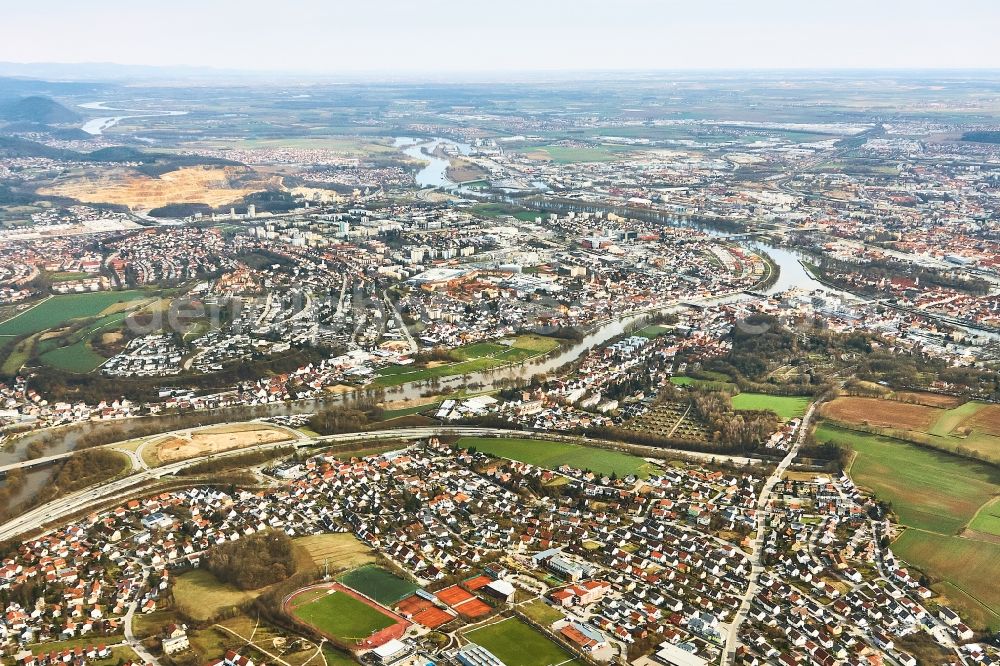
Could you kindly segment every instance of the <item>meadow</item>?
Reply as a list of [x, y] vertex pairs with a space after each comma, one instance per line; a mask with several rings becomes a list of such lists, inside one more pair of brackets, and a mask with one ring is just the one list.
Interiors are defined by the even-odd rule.
[[732, 397], [732, 405], [735, 410], [770, 410], [786, 421], [795, 418], [800, 418], [808, 408], [811, 398], [804, 396], [782, 396], [754, 393], [740, 393]]
[[968, 525], [968, 529], [987, 534], [1000, 536], [1000, 497], [994, 499], [980, 508]]
[[508, 344], [493, 342], [481, 342], [451, 350], [450, 355], [454, 362], [436, 365], [416, 366], [397, 365], [381, 369], [375, 381], [375, 385], [386, 387], [416, 381], [455, 376], [482, 371], [510, 364], [519, 363], [555, 350], [559, 345], [558, 340], [535, 335], [523, 335], [515, 338]]
[[916, 563], [929, 577], [945, 579], [946, 583], [942, 587], [934, 586], [957, 608], [977, 626], [986, 626], [995, 631], [1000, 630], [1000, 586], [983, 582], [995, 581], [1000, 574], [1000, 545], [992, 543], [912, 529], [908, 529], [892, 545], [893, 552], [906, 561]]
[[0, 324], [0, 336], [18, 336], [32, 334], [59, 326], [70, 320], [97, 316], [103, 311], [113, 305], [136, 300], [148, 297], [148, 292], [141, 290], [114, 292], [101, 292], [60, 295], [53, 296], [5, 321]]
[[508, 666], [549, 666], [570, 661], [574, 664], [582, 663], [560, 646], [527, 624], [515, 618], [512, 618], [467, 632], [465, 636], [468, 640], [485, 648]]
[[1000, 577], [1000, 546], [996, 541], [1000, 534], [1000, 471], [991, 465], [883, 435], [852, 430], [825, 421], [815, 430], [816, 440], [850, 446], [855, 455], [848, 471], [853, 480], [881, 500], [890, 502], [899, 522], [907, 528], [892, 546], [893, 551], [906, 562], [924, 572], [934, 581], [932, 587], [976, 626], [1000, 630], [1000, 587], [981, 584]]
[[204, 569], [196, 569], [177, 577], [173, 591], [173, 596], [179, 610], [185, 615], [195, 620], [206, 621], [214, 618], [223, 610], [239, 606], [259, 595], [264, 590], [250, 591], [243, 591], [231, 585], [221, 582], [210, 572]]
[[638, 457], [615, 451], [578, 445], [571, 443], [529, 439], [473, 437], [463, 437], [458, 440], [457, 445], [464, 448], [474, 448], [479, 451], [498, 457], [515, 460], [554, 470], [565, 464], [581, 469], [587, 469], [599, 474], [609, 475], [613, 473], [620, 477], [634, 474], [643, 477], [648, 477], [655, 467]]
[[79, 374], [83, 374], [91, 372], [105, 363], [107, 359], [94, 351], [87, 345], [86, 341], [80, 341], [68, 346], [59, 348], [43, 354], [40, 358], [44, 364], [66, 371]]
[[1000, 471], [986, 464], [918, 446], [885, 436], [855, 431], [824, 422], [814, 433], [819, 442], [834, 442], [849, 445], [856, 454], [848, 472], [858, 485], [874, 492], [878, 498], [891, 503], [902, 524], [943, 534], [956, 534], [972, 519], [980, 508], [1000, 492]]
[[67, 335], [39, 342], [34, 350], [42, 362], [58, 369], [81, 374], [90, 372], [101, 366], [107, 359], [93, 350], [89, 343], [100, 332], [119, 328], [128, 315], [128, 312], [116, 312], [99, 318], [93, 322]]

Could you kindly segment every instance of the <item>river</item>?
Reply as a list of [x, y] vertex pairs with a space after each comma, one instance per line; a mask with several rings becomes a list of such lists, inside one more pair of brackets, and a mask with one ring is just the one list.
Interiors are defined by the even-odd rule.
[[108, 107], [105, 102], [96, 101], [77, 105], [81, 108], [92, 110], [123, 112], [128, 115], [119, 115], [95, 118], [87, 121], [80, 127], [83, 131], [95, 136], [101, 135], [106, 130], [114, 126], [123, 120], [131, 118], [138, 118], [185, 115], [188, 111], [183, 111], [148, 109], [127, 109]]
[[[578, 359], [587, 351], [637, 327], [653, 315], [678, 311], [683, 306], [673, 305], [608, 320], [593, 328], [582, 340], [574, 342], [553, 353], [525, 363], [441, 379], [434, 387], [422, 380], [384, 389], [388, 400], [417, 400], [429, 391], [473, 385], [493, 387], [499, 382], [529, 379], [532, 375], [550, 373]], [[816, 281], [801, 265], [799, 255], [793, 251], [753, 241], [745, 244], [751, 249], [768, 254], [779, 269], [779, 278], [766, 292], [771, 295], [794, 287], [808, 291], [821, 290], [851, 298], [850, 294], [831, 289]], [[422, 187], [455, 187], [455, 183], [447, 179], [446, 171], [450, 161], [423, 152], [432, 152], [443, 143], [454, 144], [462, 154], [467, 154], [470, 146], [443, 139], [424, 140], [401, 138], [395, 141], [407, 155], [427, 163], [416, 175], [417, 183]], [[126, 433], [140, 421], [134, 419], [103, 424], [83, 423], [64, 427], [56, 431], [62, 434], [46, 451], [46, 455], [66, 452], [74, 449], [82, 436], [93, 432], [95, 428], [110, 426], [119, 427]], [[341, 403], [354, 397], [354, 393], [333, 394], [319, 399], [270, 404], [265, 409], [272, 416], [313, 413], [321, 408]], [[0, 464], [9, 464], [27, 458], [26, 449], [31, 443], [51, 434], [51, 429], [27, 434], [0, 451]], [[19, 502], [31, 497], [53, 475], [50, 467], [28, 472], [25, 487], [15, 499]], [[745, 298], [744, 293], [704, 300], [717, 305]], [[724, 232], [698, 227], [713, 235], [725, 236]], [[668, 223], [682, 226], [687, 225], [686, 221], [678, 219]]]
[[463, 155], [468, 155], [471, 151], [471, 145], [442, 138], [434, 138], [426, 140], [409, 137], [397, 137], [393, 146], [403, 148], [402, 152], [415, 159], [427, 163], [415, 175], [416, 184], [422, 188], [430, 187], [452, 189], [458, 187], [456, 183], [447, 178], [447, 171], [451, 160], [431, 154], [440, 146], [451, 146]]
[[801, 263], [809, 257], [796, 251], [777, 247], [757, 242], [746, 242], [745, 246], [768, 255], [779, 268], [779, 276], [775, 283], [764, 292], [770, 295], [777, 294], [793, 289], [799, 289], [811, 292], [818, 290], [850, 300], [860, 300], [856, 296], [823, 284], [814, 278]]

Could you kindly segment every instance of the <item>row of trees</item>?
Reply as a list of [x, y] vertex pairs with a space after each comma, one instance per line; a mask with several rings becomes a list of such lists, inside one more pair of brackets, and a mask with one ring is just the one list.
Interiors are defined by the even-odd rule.
[[[919, 266], [912, 263], [887, 259], [866, 262], [863, 264], [841, 261], [825, 255], [818, 268], [821, 276], [826, 280], [838, 286], [848, 286], [856, 291], [859, 285], [852, 285], [841, 279], [839, 275], [862, 274], [867, 278], [880, 279], [904, 278], [919, 281], [920, 284], [937, 286], [975, 294], [989, 294], [990, 284], [987, 280], [963, 278], [946, 271]], [[872, 288], [869, 293], [877, 293]]]

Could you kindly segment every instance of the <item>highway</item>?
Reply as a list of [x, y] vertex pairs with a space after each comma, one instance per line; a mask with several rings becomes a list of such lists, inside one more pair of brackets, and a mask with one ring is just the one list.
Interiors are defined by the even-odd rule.
[[74, 454], [73, 450], [68, 452], [41, 457], [15, 463], [0, 466], [0, 475], [5, 474], [11, 471], [19, 469], [25, 469], [46, 464], [66, 458]]
[[[302, 437], [296, 440], [258, 445], [148, 468], [136, 462], [141, 456], [130, 455], [133, 465], [133, 472], [126, 476], [78, 491], [29, 510], [0, 526], [0, 541], [6, 541], [41, 528], [45, 525], [109, 502], [120, 500], [146, 492], [144, 485], [167, 476], [174, 475], [185, 468], [206, 460], [238, 455], [253, 451], [289, 447], [321, 447], [358, 441], [412, 440], [433, 437], [503, 437], [541, 439], [591, 445], [618, 450], [628, 447], [641, 452], [647, 457], [664, 458], [678, 457], [705, 460], [725, 461], [740, 465], [759, 462], [752, 458], [648, 447], [549, 433], [490, 428], [455, 426], [435, 426], [347, 433], [312, 438]], [[59, 455], [64, 458], [72, 453]], [[114, 447], [115, 443], [104, 446]]]

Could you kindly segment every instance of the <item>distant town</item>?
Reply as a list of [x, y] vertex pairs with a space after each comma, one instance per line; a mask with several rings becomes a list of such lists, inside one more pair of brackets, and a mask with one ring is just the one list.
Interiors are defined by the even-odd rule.
[[903, 73], [886, 77], [659, 78], [599, 77], [583, 83], [226, 85], [162, 87], [138, 82], [85, 89], [68, 82], [0, 77], [0, 662], [7, 666], [339, 666], [343, 664], [499, 666], [597, 665], [984, 666], [1000, 661], [1000, 356], [1000, 129], [994, 80]]

